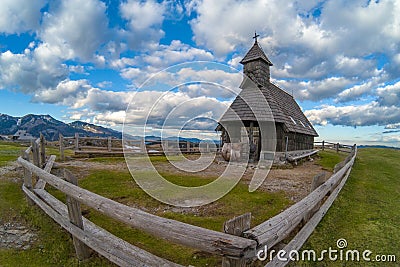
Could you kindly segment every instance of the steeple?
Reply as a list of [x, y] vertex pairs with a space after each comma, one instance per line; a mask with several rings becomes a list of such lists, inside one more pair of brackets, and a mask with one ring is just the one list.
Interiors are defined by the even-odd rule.
[[253, 39], [255, 40], [253, 45], [242, 60], [239, 62], [244, 65], [243, 72], [247, 76], [255, 82], [262, 85], [267, 85], [270, 80], [270, 71], [269, 67], [273, 65], [267, 57], [262, 49], [259, 45], [257, 39], [260, 36], [255, 32]]

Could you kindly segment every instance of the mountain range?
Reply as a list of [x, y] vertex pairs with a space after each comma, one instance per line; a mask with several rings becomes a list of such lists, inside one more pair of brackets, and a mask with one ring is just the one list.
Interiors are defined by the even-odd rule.
[[58, 140], [60, 133], [65, 136], [73, 136], [78, 132], [81, 136], [98, 137], [106, 137], [111, 136], [115, 138], [122, 138], [122, 133], [118, 131], [100, 126], [80, 121], [76, 121], [69, 123], [65, 123], [55, 119], [49, 115], [39, 115], [29, 114], [22, 117], [15, 117], [5, 114], [0, 114], [0, 135], [13, 135], [19, 130], [23, 130], [35, 137], [39, 137], [41, 132], [47, 140], [53, 141]]
[[[71, 137], [78, 133], [82, 136], [95, 137], [107, 137], [109, 136], [120, 139], [122, 138], [122, 133], [118, 131], [108, 128], [80, 121], [76, 121], [69, 123], [65, 123], [55, 119], [49, 115], [39, 115], [29, 114], [22, 117], [15, 117], [5, 114], [0, 114], [0, 135], [5, 135], [9, 136], [14, 134], [19, 130], [24, 130], [35, 138], [40, 136], [41, 132], [47, 140], [52, 141], [58, 140], [60, 132], [64, 137]], [[199, 143], [201, 140], [197, 138], [189, 138], [177, 137], [165, 137], [164, 140], [183, 141], [188, 141], [192, 143]], [[158, 136], [146, 136], [145, 138], [146, 142], [159, 142], [162, 138]], [[139, 140], [143, 137], [137, 136], [133, 136], [127, 135], [128, 138]], [[216, 140], [217, 144], [220, 141]]]

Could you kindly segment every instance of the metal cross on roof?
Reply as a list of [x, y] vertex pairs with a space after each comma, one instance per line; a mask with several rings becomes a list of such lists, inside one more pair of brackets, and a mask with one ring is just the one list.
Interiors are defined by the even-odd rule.
[[254, 40], [255, 38], [255, 43], [257, 43], [257, 37], [261, 36], [257, 34], [255, 30], [255, 34], [253, 38]]

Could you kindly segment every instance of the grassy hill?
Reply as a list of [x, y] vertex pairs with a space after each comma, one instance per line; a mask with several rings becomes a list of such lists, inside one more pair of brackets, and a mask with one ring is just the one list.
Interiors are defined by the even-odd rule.
[[[347, 239], [349, 249], [357, 249], [361, 251], [367, 249], [372, 251], [371, 258], [377, 254], [396, 254], [399, 258], [400, 244], [400, 231], [399, 227], [400, 217], [400, 175], [400, 151], [387, 149], [374, 149], [368, 148], [359, 150], [358, 156], [350, 177], [333, 205], [303, 248], [318, 251], [331, 247], [336, 250], [336, 240], [343, 238]], [[21, 189], [21, 180], [17, 180], [10, 174], [0, 176], [0, 226], [10, 221], [19, 222], [36, 231], [38, 240], [30, 249], [26, 250], [0, 248], [0, 266], [78, 266], [70, 236], [42, 212], [27, 205]], [[152, 238], [141, 234], [129, 227], [116, 224], [112, 221], [104, 221], [103, 217], [91, 213], [91, 218], [111, 227], [115, 225], [116, 231], [128, 240], [139, 240], [146, 245]], [[325, 260], [321, 262], [297, 262], [292, 266], [361, 266], [399, 266], [392, 263], [378, 264], [374, 262], [349, 262]], [[21, 149], [20, 144], [4, 143], [0, 142], [0, 169], [16, 159]], [[83, 180], [82, 185], [94, 191], [109, 187], [116, 183], [115, 175], [105, 175], [100, 182], [92, 184], [90, 179]], [[319, 163], [329, 169], [341, 158], [335, 153], [325, 153]], [[108, 261], [100, 257], [94, 257], [79, 266], [112, 266]], [[172, 248], [158, 249], [158, 255], [176, 259], [177, 261], [186, 264], [185, 260], [180, 259], [181, 255], [172, 255]], [[256, 204], [265, 209], [262, 203], [266, 197], [256, 195]], [[247, 194], [245, 189], [239, 188], [233, 191], [234, 195]], [[197, 261], [196, 266], [203, 266], [202, 263], [207, 262], [213, 267], [213, 261]], [[239, 205], [240, 199], [233, 200], [228, 197], [228, 201]], [[132, 178], [123, 176], [120, 180], [125, 183]], [[156, 248], [164, 243], [160, 239], [157, 244], [150, 244]], [[197, 218], [196, 222], [190, 223], [200, 223], [205, 218]], [[219, 227], [222, 222], [218, 222], [215, 227]], [[201, 258], [207, 255], [194, 255]], [[188, 218], [173, 218], [183, 220]], [[116, 197], [120, 193], [114, 192]], [[274, 199], [278, 201], [278, 194]]]
[[[341, 238], [346, 239], [348, 245], [344, 251], [357, 249], [361, 252], [368, 250], [373, 251], [369, 257], [373, 260], [376, 254], [387, 255], [396, 254], [396, 263], [370, 261], [350, 262], [325, 260], [321, 262], [308, 263], [302, 262], [303, 266], [400, 266], [400, 165], [400, 151], [392, 149], [366, 148], [359, 149], [357, 159], [347, 182], [331, 208], [303, 247], [303, 249], [313, 249], [319, 252], [330, 247], [337, 250], [336, 241]], [[298, 263], [293, 265], [298, 266]]]

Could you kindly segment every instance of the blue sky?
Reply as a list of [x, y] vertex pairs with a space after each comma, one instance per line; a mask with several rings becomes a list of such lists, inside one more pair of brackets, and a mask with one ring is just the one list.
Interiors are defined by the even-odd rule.
[[[173, 111], [170, 121], [181, 122], [188, 118], [210, 117], [216, 119], [232, 98], [227, 92], [226, 87], [236, 88], [241, 81], [229, 67], [242, 71], [239, 62], [253, 43], [254, 29], [260, 35], [259, 42], [274, 65], [271, 69], [272, 82], [293, 95], [319, 133], [320, 139], [350, 143], [400, 146], [400, 16], [400, 2], [395, 0], [379, 1], [319, 1], [315, 0], [293, 1], [266, 0], [230, 1], [198, 0], [194, 1], [40, 0], [35, 1], [15, 0], [3, 0], [0, 9], [0, 112], [19, 117], [28, 113], [49, 114], [58, 119], [69, 121], [78, 119], [121, 129], [125, 117], [134, 127], [144, 121], [147, 113], [152, 110], [155, 117], [166, 116]], [[228, 65], [224, 67], [192, 63], [196, 61], [209, 61]], [[176, 89], [166, 95], [160, 92], [161, 83]], [[179, 83], [200, 80], [215, 84], [188, 84], [178, 87]], [[153, 120], [151, 126], [155, 129], [160, 126], [160, 120]], [[150, 78], [149, 87], [140, 88], [141, 84]], [[190, 63], [177, 68], [164, 69], [182, 63]], [[197, 120], [198, 129], [208, 128]], [[158, 107], [152, 109], [155, 101], [160, 100]], [[131, 112], [125, 113], [130, 102]]]

